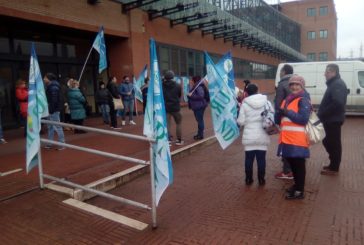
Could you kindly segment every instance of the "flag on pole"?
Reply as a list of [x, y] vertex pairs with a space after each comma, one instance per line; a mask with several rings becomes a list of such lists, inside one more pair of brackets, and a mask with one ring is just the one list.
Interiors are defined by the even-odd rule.
[[218, 69], [214, 64], [209, 55], [205, 51], [205, 56], [206, 64], [208, 85], [210, 97], [210, 104], [212, 115], [213, 126], [216, 137], [220, 144], [223, 149], [227, 148], [235, 139], [239, 137], [239, 130], [237, 126], [236, 119], [236, 107], [235, 98], [226, 82], [224, 80]]
[[96, 37], [92, 46], [99, 54], [99, 74], [105, 69], [107, 68], [106, 53], [106, 48], [104, 36], [104, 31], [103, 27], [101, 27]]
[[156, 204], [157, 206], [163, 193], [166, 189], [173, 181], [173, 173], [171, 157], [168, 139], [168, 132], [166, 122], [166, 114], [164, 102], [163, 93], [157, 58], [154, 38], [150, 42], [150, 67], [151, 77], [150, 84], [148, 89], [147, 102], [144, 121], [144, 128], [143, 133], [148, 137], [156, 139], [156, 143], [153, 146], [153, 161], [155, 168], [154, 167], [156, 198]]
[[233, 64], [231, 54], [231, 52], [229, 51], [221, 58], [216, 66], [224, 81], [226, 82], [233, 93], [234, 94], [235, 94], [235, 90], [234, 73]]
[[30, 64], [29, 77], [29, 92], [28, 101], [27, 124], [26, 151], [26, 169], [28, 174], [34, 166], [38, 165], [38, 153], [40, 149], [40, 140], [41, 118], [48, 116], [48, 105], [41, 74], [35, 50], [34, 43], [32, 43], [31, 52]]
[[133, 86], [134, 84], [135, 98], [137, 99], [141, 102], [143, 102], [143, 98], [141, 88], [144, 84], [145, 79], [148, 75], [147, 66], [146, 64], [136, 80], [134, 76]]
[[184, 102], [188, 102], [188, 98], [187, 96], [189, 92], [190, 88], [189, 79], [188, 77], [182, 77], [183, 87], [183, 98]]

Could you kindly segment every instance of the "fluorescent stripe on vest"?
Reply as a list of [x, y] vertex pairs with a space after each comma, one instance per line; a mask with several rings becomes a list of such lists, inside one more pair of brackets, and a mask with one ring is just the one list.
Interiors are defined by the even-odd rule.
[[[292, 145], [304, 147], [308, 147], [309, 146], [309, 142], [307, 136], [305, 132], [305, 126], [303, 125], [297, 124], [293, 122], [287, 117], [283, 117], [280, 124], [281, 130], [279, 141], [279, 143], [289, 144]], [[296, 113], [298, 113], [299, 109], [299, 102], [301, 98], [296, 98], [287, 106], [287, 110], [291, 110], [295, 112]], [[281, 105], [282, 110], [285, 106], [286, 101], [284, 100]]]

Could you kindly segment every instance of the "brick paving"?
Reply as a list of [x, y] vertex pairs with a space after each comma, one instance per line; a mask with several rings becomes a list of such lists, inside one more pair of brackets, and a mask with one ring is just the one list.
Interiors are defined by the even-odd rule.
[[[158, 211], [158, 228], [154, 230], [149, 228], [141, 232], [73, 208], [62, 203], [66, 196], [49, 190], [37, 190], [0, 202], [0, 244], [351, 244], [364, 244], [364, 177], [364, 155], [362, 151], [364, 140], [364, 117], [349, 117], [343, 127], [343, 162], [339, 176], [323, 176], [319, 174], [321, 168], [328, 161], [326, 152], [320, 143], [311, 147], [311, 157], [307, 162], [306, 195], [305, 200], [288, 201], [284, 200], [284, 190], [292, 182], [273, 179], [274, 174], [282, 168], [275, 154], [277, 146], [277, 136], [272, 137], [272, 143], [267, 156], [267, 184], [263, 187], [258, 187], [256, 179], [252, 187], [245, 187], [244, 180], [243, 158], [244, 154], [240, 139], [223, 152], [218, 144], [214, 144], [173, 162], [175, 180], [162, 197]], [[132, 182], [115, 189], [111, 193], [145, 203], [150, 203], [150, 175], [143, 175]], [[87, 203], [151, 224], [150, 212], [97, 197]], [[59, 158], [68, 160], [75, 156], [72, 150], [67, 150], [62, 155], [55, 151], [46, 152], [45, 157], [55, 162], [47, 171], [64, 176], [74, 175], [87, 165], [71, 163], [64, 167], [55, 166], [62, 162]], [[18, 182], [23, 178], [37, 185], [36, 172], [27, 177], [20, 173], [0, 178], [0, 193], [3, 194], [3, 185]], [[88, 173], [97, 171], [102, 159], [92, 159], [77, 152], [77, 160], [90, 162]], [[0, 172], [4, 171], [2, 167], [11, 163], [3, 163], [3, 159], [15, 161], [17, 157], [3, 152], [0, 146]], [[96, 137], [91, 134], [71, 140], [97, 145]], [[122, 148], [129, 154], [137, 154], [136, 149], [130, 149]], [[110, 146], [113, 150], [117, 149], [114, 141]], [[80, 181], [86, 181], [86, 177], [80, 177]], [[193, 129], [195, 124], [190, 122]]]

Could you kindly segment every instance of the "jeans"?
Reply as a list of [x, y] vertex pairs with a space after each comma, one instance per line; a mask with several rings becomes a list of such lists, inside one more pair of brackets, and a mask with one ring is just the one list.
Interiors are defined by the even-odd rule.
[[286, 159], [290, 164], [294, 178], [295, 185], [294, 186], [296, 191], [304, 191], [305, 181], [306, 168], [305, 167], [305, 159], [303, 158], [286, 158]]
[[254, 150], [250, 151], [245, 151], [245, 170], [246, 178], [248, 179], [252, 179], [253, 173], [253, 165], [255, 157], [257, 159], [258, 173], [258, 179], [264, 179], [265, 175], [266, 161], [266, 151], [260, 150]]
[[3, 139], [4, 136], [3, 135], [2, 125], [1, 114], [1, 107], [0, 109], [0, 139]]
[[[49, 140], [53, 140], [54, 136], [54, 130], [57, 133], [59, 142], [64, 143], [65, 141], [63, 130], [64, 129], [60, 126], [47, 124], [48, 130], [48, 138]], [[60, 122], [60, 112], [55, 112], [51, 114], [50, 113], [48, 120], [58, 122]]]
[[329, 167], [331, 170], [338, 171], [340, 166], [342, 155], [341, 131], [341, 129], [342, 123], [338, 122], [334, 123], [324, 123], [323, 125], [325, 130], [326, 136], [323, 140], [323, 144], [326, 150], [329, 155], [330, 164]]
[[110, 108], [108, 104], [101, 104], [100, 106], [100, 110], [102, 114], [103, 122], [107, 124], [109, 124], [110, 120], [109, 119]]
[[134, 100], [123, 100], [124, 108], [122, 115], [122, 120], [125, 121], [125, 116], [127, 109], [129, 113], [129, 121], [132, 121], [133, 120], [134, 104]]
[[202, 109], [195, 110], [193, 111], [194, 113], [195, 118], [198, 124], [198, 129], [197, 136], [203, 137], [204, 135], [204, 114], [205, 108], [200, 108]]
[[171, 136], [170, 128], [171, 122], [171, 118], [173, 117], [176, 124], [176, 135], [178, 140], [182, 140], [182, 116], [180, 112], [180, 111], [176, 112], [167, 112], [167, 124], [169, 139]]

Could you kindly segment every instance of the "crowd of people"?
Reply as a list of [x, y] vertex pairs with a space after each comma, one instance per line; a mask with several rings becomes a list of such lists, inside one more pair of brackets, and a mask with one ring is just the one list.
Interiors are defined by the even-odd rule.
[[[270, 143], [270, 135], [262, 125], [262, 115], [268, 113], [274, 115], [273, 122], [280, 127], [277, 155], [282, 161], [282, 170], [274, 176], [279, 179], [294, 179], [294, 184], [286, 190], [286, 199], [304, 199], [304, 192], [306, 171], [305, 162], [310, 156], [310, 145], [305, 127], [313, 110], [309, 94], [305, 89], [305, 80], [302, 76], [294, 74], [292, 66], [285, 64], [280, 71], [280, 80], [277, 87], [273, 107], [266, 95], [261, 94], [257, 85], [248, 80], [244, 80], [245, 85], [243, 90], [238, 89], [236, 96], [238, 108], [237, 124], [243, 127], [242, 141], [245, 153], [245, 185], [250, 185], [254, 182], [253, 171], [253, 164], [256, 158], [258, 169], [257, 177], [259, 185], [265, 185], [266, 153]], [[329, 156], [330, 163], [322, 168], [321, 174], [330, 175], [336, 175], [339, 170], [342, 156], [341, 129], [345, 119], [345, 108], [347, 97], [347, 90], [344, 82], [340, 77], [339, 67], [335, 64], [329, 64], [326, 68], [325, 74], [327, 89], [324, 95], [317, 114], [324, 127], [326, 136], [323, 140], [323, 144]], [[66, 90], [62, 87], [53, 73], [47, 73], [44, 77], [45, 90], [48, 103], [49, 115], [48, 120], [60, 122], [62, 114], [63, 121], [82, 126], [87, 114], [87, 99], [77, 80], [68, 78]], [[111, 76], [107, 84], [100, 82], [95, 98], [102, 116], [103, 123], [110, 125], [110, 129], [121, 130], [117, 123], [117, 116], [121, 116], [121, 125], [125, 127], [127, 112], [130, 125], [136, 125], [133, 119], [135, 96], [134, 85], [128, 76], [124, 76], [120, 84], [115, 76]], [[169, 138], [170, 144], [183, 145], [182, 130], [181, 96], [182, 92], [181, 85], [176, 82], [173, 71], [167, 71], [164, 75], [162, 82]], [[202, 140], [204, 136], [204, 112], [209, 103], [209, 93], [204, 80], [199, 76], [193, 76], [187, 94], [189, 108], [193, 111], [197, 125], [196, 135], [192, 136], [194, 140]], [[20, 117], [26, 136], [26, 127], [28, 100], [28, 91], [25, 80], [18, 80], [16, 86], [16, 96], [20, 110]], [[59, 142], [64, 143], [65, 139], [62, 126], [48, 124], [48, 139], [53, 140], [55, 131]], [[145, 78], [145, 83], [141, 88], [143, 100], [143, 113], [145, 113], [147, 98], [149, 78]], [[0, 144], [7, 143], [3, 136], [0, 110]], [[122, 101], [124, 109], [115, 109], [114, 99]], [[175, 136], [171, 131], [172, 117], [176, 126]], [[74, 133], [87, 133], [80, 129], [75, 129]], [[65, 148], [60, 146], [57, 150], [62, 150]], [[52, 144], [44, 147], [51, 148]]]

